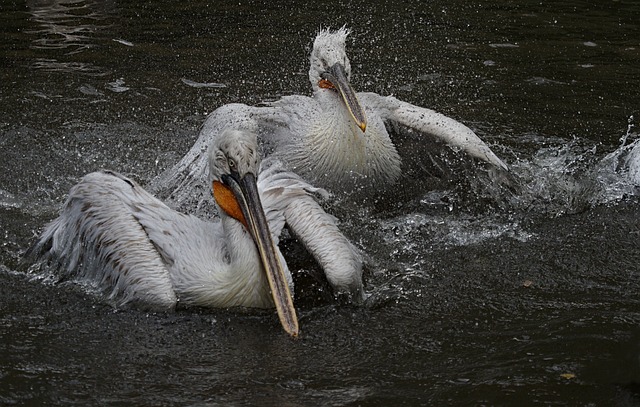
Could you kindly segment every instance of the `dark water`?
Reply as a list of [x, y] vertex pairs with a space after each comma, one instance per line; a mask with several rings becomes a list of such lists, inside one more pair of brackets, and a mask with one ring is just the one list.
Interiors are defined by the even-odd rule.
[[[486, 2], [430, 1], [416, 6], [402, 2], [319, 2], [302, 7], [294, 2], [131, 2], [60, 1], [2, 2], [0, 15], [0, 405], [633, 405], [640, 404], [640, 204], [636, 188], [615, 165], [623, 143], [638, 140], [635, 123], [640, 114], [640, 5], [631, 1]], [[115, 309], [73, 283], [53, 284], [29, 272], [21, 256], [45, 223], [54, 218], [69, 188], [85, 173], [102, 168], [116, 170], [145, 183], [178, 160], [190, 146], [206, 113], [228, 102], [257, 103], [291, 93], [308, 93], [307, 54], [317, 28], [345, 24], [354, 29], [348, 45], [356, 89], [383, 93], [443, 112], [471, 126], [515, 171], [527, 187], [512, 197], [475, 179], [477, 173], [452, 161], [452, 178], [445, 188], [420, 190], [408, 201], [385, 206], [337, 209], [345, 231], [368, 256], [368, 304], [360, 307], [333, 303], [312, 283], [298, 296], [302, 333], [298, 341], [285, 337], [272, 311], [182, 310], [167, 314]], [[414, 139], [404, 148], [407, 165], [420, 162], [428, 147]]]

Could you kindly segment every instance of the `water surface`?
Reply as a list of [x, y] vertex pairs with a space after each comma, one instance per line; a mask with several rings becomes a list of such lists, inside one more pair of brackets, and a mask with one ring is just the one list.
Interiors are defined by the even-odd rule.
[[[506, 404], [635, 405], [640, 401], [640, 272], [638, 187], [625, 176], [623, 145], [636, 142], [640, 101], [640, 6], [630, 1], [586, 2], [491, 1], [476, 5], [461, 1], [432, 1], [415, 6], [396, 2], [321, 2], [300, 7], [294, 2], [144, 2], [71, 0], [12, 2], [0, 8], [0, 280], [0, 405], [495, 405]], [[192, 144], [207, 113], [230, 101], [254, 104], [292, 93], [309, 94], [307, 55], [316, 30], [345, 24], [354, 29], [348, 43], [356, 90], [380, 92], [439, 111], [470, 125], [511, 167], [527, 187], [514, 194], [492, 186], [483, 167], [449, 151], [433, 152], [431, 142], [410, 137], [398, 140], [408, 172], [431, 155], [451, 168], [442, 183], [411, 182], [412, 194], [398, 194], [397, 199], [333, 207], [344, 231], [367, 256], [367, 305], [356, 306], [333, 301], [313, 277], [313, 268], [291, 241], [291, 267], [298, 272], [298, 306], [302, 331], [299, 341], [284, 336], [273, 312], [187, 309], [165, 314], [117, 309], [71, 281], [55, 284], [29, 270], [21, 255], [46, 223], [55, 217], [70, 187], [88, 172], [106, 168], [124, 173], [144, 184], [177, 161]]]

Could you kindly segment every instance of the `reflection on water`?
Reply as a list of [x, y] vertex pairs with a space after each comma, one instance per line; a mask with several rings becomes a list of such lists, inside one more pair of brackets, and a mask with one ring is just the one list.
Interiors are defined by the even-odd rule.
[[39, 58], [32, 64], [32, 68], [46, 71], [57, 72], [76, 72], [91, 76], [104, 76], [109, 74], [109, 72], [100, 67], [94, 65], [90, 63], [72, 62], [62, 62], [52, 59]]
[[[38, 49], [67, 49], [69, 55], [81, 52], [96, 46], [90, 42], [92, 35], [96, 30], [101, 18], [99, 14], [90, 10], [90, 6], [83, 2], [73, 0], [67, 1], [61, 0], [59, 1], [34, 1], [28, 2], [33, 21], [37, 23], [41, 29], [26, 31], [30, 34], [35, 34], [39, 37], [33, 41], [32, 47]], [[90, 22], [82, 24], [83, 20]]]
[[[35, 28], [29, 29], [25, 33], [35, 36], [30, 47], [36, 50], [57, 50], [64, 51], [63, 56], [69, 56], [81, 53], [98, 47], [96, 36], [98, 32], [109, 27], [108, 18], [116, 4], [112, 1], [54, 0], [35, 0], [26, 2], [31, 15], [30, 20], [35, 24]], [[89, 62], [63, 61], [47, 58], [36, 58], [31, 67], [48, 71], [77, 72], [93, 76], [102, 76], [108, 74], [105, 70]]]

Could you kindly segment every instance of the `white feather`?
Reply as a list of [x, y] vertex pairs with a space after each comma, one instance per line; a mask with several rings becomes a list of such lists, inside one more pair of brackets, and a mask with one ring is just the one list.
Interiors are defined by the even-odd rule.
[[444, 141], [451, 146], [502, 170], [508, 170], [506, 166], [474, 132], [462, 123], [429, 109], [412, 105], [390, 96], [386, 97], [373, 93], [358, 93], [357, 97], [365, 111], [367, 119], [366, 132], [362, 132], [352, 118], [338, 92], [319, 87], [318, 83], [327, 67], [339, 62], [344, 65], [347, 76], [351, 75], [350, 63], [346, 53], [345, 44], [349, 31], [344, 27], [336, 31], [323, 30], [318, 33], [310, 57], [309, 76], [313, 92], [311, 97], [297, 95], [285, 97], [264, 107], [254, 107], [238, 104], [221, 106], [208, 117], [195, 145], [177, 166], [169, 170], [155, 181], [152, 187], [177, 206], [199, 194], [197, 190], [204, 163], [200, 151], [218, 131], [231, 123], [257, 131], [266, 148], [265, 155], [273, 155], [286, 163], [287, 167], [314, 185], [326, 188], [332, 192], [352, 191], [356, 188], [374, 193], [385, 185], [393, 184], [401, 175], [401, 160], [387, 130], [387, 126], [413, 129], [418, 133]]
[[[220, 211], [220, 219], [209, 222], [175, 211], [150, 194], [134, 181], [114, 172], [104, 171], [89, 174], [73, 187], [59, 216], [47, 226], [30, 251], [44, 264], [49, 264], [63, 276], [88, 283], [101, 290], [118, 305], [134, 303], [153, 309], [171, 309], [178, 303], [216, 307], [273, 307], [273, 302], [269, 286], [254, 241], [241, 223]], [[325, 269], [336, 290], [362, 294], [361, 265], [360, 256], [339, 231], [333, 218], [325, 213], [313, 197], [327, 193], [311, 186], [292, 173], [284, 171], [282, 165], [272, 159], [263, 162], [258, 178], [258, 190], [275, 244], [286, 223], [297, 225], [300, 238]], [[258, 145], [242, 142], [217, 138], [213, 141], [244, 160], [250, 168], [240, 170], [257, 171], [259, 159], [254, 157]], [[278, 250], [288, 283], [292, 286], [292, 278], [282, 255]], [[319, 222], [312, 225], [299, 219], [309, 214]], [[339, 254], [341, 261], [330, 260], [333, 249]], [[322, 243], [325, 239], [331, 240], [325, 248]]]

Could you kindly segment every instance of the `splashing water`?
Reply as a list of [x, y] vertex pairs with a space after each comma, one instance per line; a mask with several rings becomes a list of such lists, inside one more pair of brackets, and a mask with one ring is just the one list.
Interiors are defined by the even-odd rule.
[[[623, 193], [628, 194], [638, 193], [638, 187], [640, 187], [640, 141], [639, 134], [632, 132], [635, 126], [634, 121], [634, 117], [630, 116], [628, 120], [628, 125], [627, 130], [624, 136], [620, 138], [620, 146], [614, 151], [606, 156], [601, 162], [602, 167], [618, 174], [626, 181], [625, 186], [634, 188], [630, 191], [625, 187]], [[627, 144], [630, 138], [635, 138], [635, 140]]]
[[640, 179], [640, 138], [626, 144], [630, 138], [637, 138], [638, 134], [633, 132], [632, 116], [626, 133], [620, 140], [621, 144], [617, 149], [603, 157], [600, 151], [600, 146], [586, 145], [584, 141], [575, 139], [568, 143], [557, 146], [541, 148], [529, 159], [520, 160], [512, 165], [512, 170], [523, 187], [519, 194], [507, 197], [510, 205], [515, 209], [542, 213], [554, 216], [581, 212], [597, 205], [608, 204], [639, 193]]

